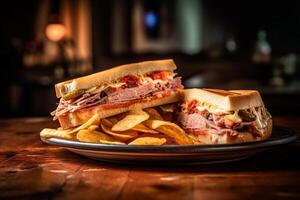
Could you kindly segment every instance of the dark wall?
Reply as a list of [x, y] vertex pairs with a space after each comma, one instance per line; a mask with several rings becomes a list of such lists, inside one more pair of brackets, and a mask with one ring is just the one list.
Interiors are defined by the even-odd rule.
[[[237, 39], [240, 51], [250, 53], [253, 49], [257, 36], [257, 32], [260, 30], [266, 30], [268, 40], [271, 44], [274, 55], [281, 55], [291, 52], [296, 53], [300, 53], [300, 47], [298, 44], [300, 41], [300, 15], [298, 14], [300, 9], [300, 1], [293, 1], [289, 0], [285, 1], [261, 1], [257, 0], [247, 1], [227, 0], [229, 1], [207, 0], [202, 0], [203, 16], [204, 24], [211, 23], [210, 26], [215, 27], [210, 29], [210, 31], [221, 30], [224, 32], [225, 36], [233, 33]], [[129, 33], [131, 30], [131, 5], [135, 2], [131, 0], [121, 1], [101, 1], [93, 0], [93, 5], [94, 39], [94, 49], [96, 53], [95, 55], [103, 55], [108, 56], [111, 51], [111, 25], [113, 22], [113, 14], [112, 9], [114, 3], [124, 2], [122, 4], [126, 6], [127, 13], [123, 18], [128, 18], [127, 23]], [[205, 29], [204, 31], [208, 38], [211, 33], [207, 33]], [[128, 37], [128, 45], [130, 45], [130, 37]], [[96, 66], [98, 61], [95, 60]]]
[[1, 5], [0, 11], [0, 20], [1, 34], [8, 36], [14, 36], [26, 39], [33, 37], [34, 25], [34, 21], [36, 13], [37, 6], [39, 2], [38, 0], [23, 1], [11, 0], [9, 1], [4, 1], [6, 2]]
[[1, 3], [0, 12], [0, 64], [1, 71], [0, 76], [0, 95], [1, 93], [0, 102], [1, 107], [0, 112], [0, 116], [7, 115], [12, 113], [12, 101], [10, 97], [14, 93], [14, 89], [12, 89], [17, 81], [19, 81], [19, 74], [22, 67], [22, 55], [23, 41], [28, 40], [33, 38], [34, 28], [34, 22], [36, 10], [38, 2], [37, 0], [26, 1], [22, 1], [10, 0]]
[[245, 49], [253, 48], [254, 41], [255, 43], [257, 31], [262, 29], [267, 31], [269, 41], [272, 45], [273, 53], [280, 54], [293, 51], [293, 52], [300, 53], [300, 47], [298, 44], [300, 41], [300, 17], [299, 13], [300, 7], [300, 2], [288, 0], [286, 1], [261, 1], [257, 0], [247, 1], [238, 1], [230, 0], [226, 1], [208, 0], [203, 0], [203, 4], [204, 8], [210, 17], [216, 18], [221, 22], [225, 23], [227, 28], [232, 30], [237, 33], [241, 47]]

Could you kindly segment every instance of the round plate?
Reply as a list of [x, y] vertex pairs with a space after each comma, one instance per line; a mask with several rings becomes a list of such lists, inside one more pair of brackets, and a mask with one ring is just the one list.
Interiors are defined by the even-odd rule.
[[294, 141], [298, 138], [296, 134], [293, 130], [284, 127], [274, 126], [272, 135], [269, 139], [262, 141], [242, 143], [240, 144], [229, 144], [207, 145], [179, 145], [157, 146], [139, 146], [117, 145], [112, 145], [92, 143], [88, 143], [55, 138], [40, 138], [43, 142], [63, 147], [75, 153], [94, 159], [111, 162], [124, 163], [141, 163], [146, 164], [148, 163], [159, 162], [159, 164], [204, 164], [213, 163], [228, 162], [243, 159], [258, 153], [280, 145], [283, 145]]

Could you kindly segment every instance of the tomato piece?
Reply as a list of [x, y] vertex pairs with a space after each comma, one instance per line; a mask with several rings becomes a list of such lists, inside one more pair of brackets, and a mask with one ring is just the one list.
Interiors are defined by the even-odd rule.
[[109, 93], [115, 92], [119, 89], [116, 87], [111, 87], [111, 86], [107, 89]]
[[195, 109], [198, 105], [198, 101], [197, 100], [193, 100], [188, 104], [187, 109], [190, 110]]
[[155, 71], [149, 74], [149, 76], [154, 80], [160, 79], [161, 80], [166, 80], [169, 74], [169, 72], [167, 71]]
[[129, 85], [138, 85], [139, 83], [139, 78], [135, 76], [131, 75], [126, 75], [128, 76], [124, 76], [122, 79], [122, 81]]

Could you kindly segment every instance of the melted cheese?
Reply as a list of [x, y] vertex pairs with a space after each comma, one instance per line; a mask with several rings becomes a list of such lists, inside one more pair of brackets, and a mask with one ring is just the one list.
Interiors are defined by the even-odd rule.
[[227, 111], [223, 109], [218, 108], [215, 106], [208, 103], [203, 102], [199, 102], [197, 107], [196, 108], [200, 111], [206, 110], [210, 112], [210, 113], [217, 114], [231, 114], [230, 111]]
[[86, 91], [88, 93], [93, 93], [91, 94], [98, 93], [99, 93], [104, 90], [108, 88], [109, 87], [120, 87], [126, 83], [123, 82], [118, 82], [120, 83], [115, 83], [107, 84], [96, 87], [96, 86], [91, 88]]
[[71, 81], [73, 82], [64, 85], [64, 87], [62, 87], [62, 89], [61, 93], [64, 94], [69, 92], [72, 91], [76, 90], [76, 86], [77, 86], [75, 81]]

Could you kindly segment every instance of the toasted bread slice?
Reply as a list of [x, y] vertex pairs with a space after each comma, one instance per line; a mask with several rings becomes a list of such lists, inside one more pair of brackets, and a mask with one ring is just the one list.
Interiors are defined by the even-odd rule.
[[184, 90], [184, 98], [185, 102], [190, 102], [188, 101], [196, 100], [200, 102], [204, 102], [211, 105], [215, 106], [220, 109], [226, 110], [227, 111], [231, 111], [251, 108], [253, 107], [257, 107], [264, 106], [262, 99], [258, 91], [254, 90], [227, 90], [213, 89], [209, 89], [203, 88], [205, 89], [188, 89]]
[[83, 89], [87, 89], [104, 84], [108, 84], [121, 78], [127, 75], [143, 75], [150, 72], [155, 71], [172, 71], [172, 72], [176, 69], [176, 65], [172, 59], [167, 59], [165, 60], [160, 60], [148, 61], [130, 64], [123, 65], [119, 66], [103, 71], [86, 76], [63, 82], [55, 85], [55, 89], [57, 98], [59, 98], [65, 94], [73, 91]]

